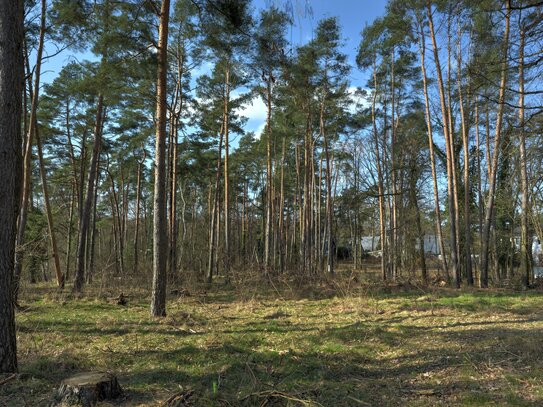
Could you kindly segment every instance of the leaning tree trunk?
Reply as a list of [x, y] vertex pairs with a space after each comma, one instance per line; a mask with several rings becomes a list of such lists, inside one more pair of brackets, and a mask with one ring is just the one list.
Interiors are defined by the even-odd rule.
[[49, 236], [52, 254], [54, 261], [57, 285], [62, 288], [64, 287], [64, 277], [61, 270], [60, 261], [55, 232], [54, 227], [54, 222], [50, 202], [47, 183], [47, 177], [45, 169], [42, 144], [37, 127], [35, 133], [38, 152], [40, 175], [42, 187], [44, 203], [46, 211]]
[[167, 92], [167, 53], [170, 4], [170, 0], [163, 0], [160, 13], [158, 52], [157, 104], [156, 109], [156, 121], [155, 170], [153, 232], [153, 277], [151, 307], [151, 316], [158, 317], [166, 315], [166, 286], [167, 248], [168, 242], [167, 235], [166, 202], [165, 198], [166, 186], [166, 152]]
[[12, 1], [0, 0], [0, 180], [0, 257], [0, 373], [11, 373], [17, 371], [17, 356], [14, 305], [12, 294], [17, 216], [20, 199], [21, 165], [21, 117], [24, 74], [23, 63], [23, 0]]

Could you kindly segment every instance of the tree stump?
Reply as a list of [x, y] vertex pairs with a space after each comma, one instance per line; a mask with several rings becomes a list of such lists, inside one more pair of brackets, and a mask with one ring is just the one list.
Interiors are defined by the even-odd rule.
[[53, 403], [50, 406], [74, 406], [91, 407], [95, 406], [97, 402], [111, 399], [115, 399], [122, 395], [122, 390], [115, 376], [106, 372], [84, 372], [71, 377], [63, 381], [60, 387], [56, 390]]

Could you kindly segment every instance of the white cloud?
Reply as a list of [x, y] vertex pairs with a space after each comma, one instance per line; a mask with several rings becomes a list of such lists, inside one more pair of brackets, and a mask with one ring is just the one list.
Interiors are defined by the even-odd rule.
[[266, 106], [260, 97], [255, 97], [251, 102], [246, 105], [240, 110], [240, 114], [248, 118], [246, 129], [249, 131], [254, 131], [257, 137], [259, 137], [266, 124], [267, 108]]

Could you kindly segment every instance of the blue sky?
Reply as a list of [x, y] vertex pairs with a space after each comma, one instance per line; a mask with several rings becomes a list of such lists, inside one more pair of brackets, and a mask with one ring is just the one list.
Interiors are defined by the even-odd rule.
[[[252, 0], [256, 12], [273, 4], [283, 9], [288, 6], [295, 16], [295, 24], [290, 35], [294, 47], [304, 43], [312, 38], [312, 32], [320, 19], [334, 16], [338, 17], [345, 42], [344, 51], [348, 56], [349, 61], [353, 68], [350, 75], [352, 87], [365, 86], [367, 79], [367, 74], [359, 71], [355, 66], [356, 51], [360, 40], [360, 33], [366, 24], [370, 24], [376, 18], [383, 15], [385, 11], [386, 0]], [[72, 51], [67, 50], [45, 62], [42, 73], [42, 83], [49, 83], [55, 78], [62, 67], [72, 60], [92, 59], [92, 53], [76, 54]], [[246, 107], [243, 114], [248, 117], [247, 130], [259, 132], [263, 127], [265, 119], [265, 107], [261, 101], [255, 100], [253, 104]], [[52, 54], [56, 51], [50, 46], [46, 48], [46, 53]]]
[[[312, 32], [320, 19], [330, 17], [338, 17], [345, 42], [343, 51], [348, 57], [350, 63], [353, 68], [350, 75], [352, 87], [365, 86], [368, 78], [367, 73], [360, 72], [356, 67], [355, 60], [361, 32], [366, 24], [370, 24], [377, 18], [384, 15], [387, 0], [253, 0], [253, 5], [257, 11], [272, 4], [284, 9], [288, 1], [291, 5], [291, 9], [295, 15], [295, 26], [292, 31], [291, 38], [294, 46], [305, 43], [312, 38]], [[264, 104], [259, 100], [255, 100], [252, 105], [247, 106], [243, 114], [249, 118], [247, 129], [258, 133], [264, 128], [266, 112]]]

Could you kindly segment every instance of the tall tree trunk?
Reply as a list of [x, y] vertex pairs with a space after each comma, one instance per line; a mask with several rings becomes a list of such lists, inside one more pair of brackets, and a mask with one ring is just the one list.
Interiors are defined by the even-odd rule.
[[136, 192], [136, 208], [135, 221], [134, 244], [133, 248], [134, 252], [134, 274], [137, 275], [139, 274], [139, 239], [140, 219], [141, 197], [141, 189], [143, 165], [145, 160], [145, 149], [144, 151], [143, 160], [138, 162], [138, 168]]
[[219, 221], [219, 202], [220, 180], [222, 157], [222, 150], [224, 125], [223, 121], [220, 132], [218, 153], [214, 195], [213, 199], [210, 203], [211, 210], [210, 211], [210, 224], [209, 247], [207, 271], [206, 279], [208, 284], [212, 284], [213, 275], [216, 270], [215, 263], [216, 254], [218, 245], [217, 242], [219, 236], [216, 231], [216, 225]]
[[321, 134], [324, 140], [325, 157], [326, 161], [326, 172], [325, 176], [326, 180], [326, 224], [328, 252], [327, 259], [327, 271], [332, 274], [334, 273], [334, 255], [333, 251], [334, 247], [333, 224], [333, 211], [332, 192], [331, 171], [330, 148], [328, 135], [325, 128], [324, 107], [324, 96], [321, 103], [320, 122]]
[[480, 286], [484, 288], [488, 287], [488, 265], [489, 253], [490, 231], [494, 215], [493, 216], [495, 198], [496, 182], [496, 176], [498, 168], [498, 163], [500, 147], [505, 97], [507, 75], [509, 38], [511, 1], [506, 0], [505, 28], [503, 40], [503, 51], [501, 69], [501, 74], [497, 115], [496, 122], [494, 142], [494, 152], [490, 169], [489, 186], [485, 217], [483, 229], [483, 244], [481, 256], [481, 277]]
[[70, 203], [69, 219], [67, 239], [66, 246], [66, 261], [65, 259], [66, 266], [64, 278], [67, 280], [69, 279], [70, 268], [71, 264], [71, 258], [73, 231], [73, 216], [75, 209], [76, 194], [74, 185], [72, 185], [71, 204]]
[[170, 0], [163, 0], [160, 13], [158, 53], [157, 101], [156, 110], [156, 133], [155, 156], [155, 170], [153, 232], [153, 276], [151, 306], [151, 316], [160, 317], [166, 315], [166, 287], [167, 247], [168, 243], [167, 234], [166, 203], [165, 199], [166, 185], [166, 151], [167, 75], [168, 66], [167, 61]]
[[450, 277], [446, 257], [444, 241], [442, 230], [441, 214], [437, 176], [434, 148], [433, 133], [431, 118], [430, 103], [429, 99], [427, 78], [425, 62], [425, 53], [426, 51], [425, 36], [422, 23], [419, 22], [419, 26], [420, 30], [419, 35], [419, 50], [421, 61], [421, 67], [423, 83], [423, 88], [425, 104], [425, 110], [427, 129], [430, 160], [433, 184], [434, 200], [436, 223], [436, 233], [439, 244], [439, 250], [442, 257], [441, 266], [448, 283], [450, 283]]
[[11, 373], [17, 371], [17, 352], [14, 302], [12, 295], [14, 271], [15, 248], [17, 217], [20, 201], [21, 165], [21, 116], [24, 76], [23, 53], [23, 0], [14, 1], [0, 1], [0, 177], [2, 181], [0, 185], [0, 258], [0, 373]]
[[285, 199], [284, 192], [285, 188], [284, 175], [284, 171], [286, 152], [286, 138], [283, 138], [282, 143], [281, 165], [280, 174], [280, 189], [279, 204], [278, 215], [279, 243], [279, 266], [280, 272], [284, 272], [285, 268], [285, 253], [286, 241], [287, 237], [284, 224], [284, 203]]
[[386, 217], [384, 190], [383, 174], [381, 166], [381, 159], [380, 155], [379, 142], [376, 118], [376, 105], [378, 88], [376, 63], [374, 55], [373, 68], [374, 91], [372, 99], [372, 106], [371, 110], [373, 129], [374, 146], [376, 158], [375, 163], [376, 161], [378, 180], [378, 191], [379, 213], [380, 232], [381, 252], [381, 274], [383, 281], [387, 281], [387, 273], [386, 261], [387, 251], [385, 222], [386, 223], [385, 215]]
[[31, 188], [32, 168], [31, 164], [32, 158], [32, 144], [33, 138], [36, 133], [37, 120], [36, 118], [40, 85], [40, 79], [46, 20], [46, 5], [45, 0], [41, 0], [41, 8], [40, 30], [34, 77], [34, 84], [32, 89], [30, 70], [28, 58], [28, 49], [26, 49], [26, 62], [29, 73], [29, 91], [32, 97], [30, 116], [28, 122], [28, 131], [25, 144], [25, 148], [23, 170], [23, 190], [21, 208], [18, 221], [15, 259], [14, 282], [14, 288], [13, 297], [16, 305], [18, 301], [19, 284], [20, 282], [24, 252], [24, 236], [28, 217], [29, 199], [31, 192]]
[[42, 145], [38, 129], [36, 126], [35, 133], [38, 151], [39, 165], [42, 187], [44, 203], [46, 211], [49, 237], [51, 246], [52, 255], [54, 260], [55, 272], [58, 287], [64, 288], [64, 277], [61, 270], [60, 261], [56, 238], [52, 213], [49, 196], [47, 182], [47, 175], [45, 170]]
[[[460, 112], [463, 150], [464, 160], [463, 170], [464, 192], [464, 242], [465, 270], [468, 285], [473, 287], [474, 283], [471, 254], [472, 256], [471, 239], [471, 224], [470, 197], [471, 193], [469, 167], [469, 136], [468, 121], [464, 106], [463, 93], [461, 84], [462, 64], [461, 53], [462, 55], [461, 40], [461, 30], [459, 24], [458, 35], [458, 51], [457, 62], [458, 66], [457, 83]], [[468, 84], [468, 106], [470, 97], [470, 84]]]
[[439, 91], [443, 125], [443, 130], [445, 137], [446, 151], [447, 157], [448, 193], [449, 211], [451, 258], [455, 286], [459, 289], [461, 281], [460, 270], [458, 260], [456, 221], [456, 216], [455, 183], [455, 176], [453, 158], [454, 152], [454, 148], [450, 131], [449, 116], [445, 96], [445, 91], [439, 56], [439, 48], [436, 39], [433, 22], [431, 5], [430, 1], [427, 1], [427, 15], [433, 47]]
[[266, 99], [267, 109], [266, 132], [267, 137], [266, 142], [266, 216], [264, 238], [264, 261], [266, 272], [269, 272], [271, 261], [271, 247], [272, 225], [272, 179], [273, 175], [272, 160], [272, 140], [271, 117], [272, 112], [271, 93], [271, 79], [269, 75], [266, 82]]
[[521, 22], [520, 33], [519, 56], [519, 143], [521, 190], [521, 232], [520, 255], [520, 266], [521, 272], [524, 278], [524, 283], [527, 288], [530, 284], [532, 275], [531, 252], [531, 239], [529, 239], [528, 223], [529, 207], [529, 191], [527, 169], [526, 144], [525, 126], [524, 97], [524, 59], [525, 37], [525, 27]]
[[96, 173], [101, 146], [102, 134], [102, 122], [104, 117], [103, 110], [103, 96], [100, 92], [98, 96], [96, 115], [95, 133], [92, 158], [90, 168], [88, 173], [87, 192], [82, 210], [80, 224], [76, 260], [76, 267], [73, 290], [81, 293], [84, 282], [85, 272], [85, 259], [87, 238], [90, 221], [91, 209], [94, 193]]
[[[482, 185], [481, 162], [480, 140], [479, 121], [479, 101], [477, 96], [475, 99], [475, 107], [474, 118], [476, 151], [477, 163], [477, 190], [478, 198], [477, 196], [478, 214], [478, 227], [479, 247], [482, 243], [482, 233], [483, 211]], [[480, 266], [480, 262], [475, 263]]]
[[230, 203], [229, 199], [230, 195], [229, 177], [230, 179], [229, 168], [229, 110], [230, 88], [230, 68], [227, 66], [225, 74], [225, 88], [223, 117], [224, 127], [224, 146], [225, 150], [224, 169], [224, 233], [225, 241], [224, 239], [225, 270], [224, 270], [226, 279], [229, 279], [230, 267], [230, 258], [231, 254], [230, 245]]
[[100, 182], [100, 162], [98, 162], [96, 170], [96, 186], [94, 190], [92, 206], [92, 220], [90, 228], [90, 238], [87, 262], [88, 266], [86, 270], [86, 280], [88, 284], [91, 284], [93, 279], [95, 264], [95, 247], [97, 230], [96, 226], [97, 220], [97, 212], [98, 186]]
[[169, 165], [169, 219], [168, 232], [169, 240], [168, 263], [168, 273], [173, 282], [175, 280], [177, 267], [177, 231], [178, 227], [177, 216], [177, 156], [178, 134], [176, 114], [172, 110], [172, 116], [170, 122], [170, 144], [169, 148], [170, 152]]
[[392, 273], [392, 278], [395, 279], [399, 276], [399, 249], [398, 245], [399, 239], [398, 234], [399, 230], [398, 207], [397, 179], [396, 162], [396, 115], [395, 110], [396, 106], [395, 95], [395, 48], [393, 45], [391, 53], [391, 73], [390, 80], [391, 102], [391, 133], [390, 156], [390, 165], [391, 187], [392, 194], [391, 217], [391, 247], [390, 247], [392, 262], [391, 261]]

